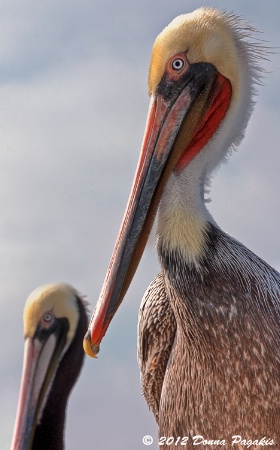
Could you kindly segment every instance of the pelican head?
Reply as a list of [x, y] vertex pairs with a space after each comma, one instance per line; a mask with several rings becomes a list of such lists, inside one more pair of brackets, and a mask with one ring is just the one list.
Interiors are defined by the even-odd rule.
[[25, 305], [23, 318], [24, 322], [24, 356], [22, 376], [17, 414], [11, 450], [28, 450], [38, 448], [63, 448], [63, 431], [65, 412], [68, 396], [81, 370], [84, 354], [82, 350], [82, 338], [87, 326], [87, 319], [84, 304], [73, 287], [66, 284], [48, 284], [38, 288], [29, 295]]
[[178, 201], [169, 201], [172, 194], [178, 200], [178, 190], [188, 187], [197, 197], [188, 218], [192, 239], [185, 240], [185, 245], [188, 249], [188, 260], [199, 261], [207, 222], [204, 218], [210, 216], [204, 204], [203, 192], [210, 173], [232, 148], [240, 142], [252, 111], [254, 87], [260, 76], [259, 64], [260, 48], [251, 42], [254, 30], [245, 24], [236, 16], [208, 8], [201, 8], [193, 12], [177, 17], [159, 34], [154, 44], [149, 72], [148, 87], [151, 98], [146, 127], [139, 160], [129, 201], [98, 303], [93, 315], [84, 343], [85, 351], [93, 357], [98, 351], [99, 345], [111, 320], [122, 300], [131, 281], [143, 252], [160, 201], [168, 204], [165, 211], [177, 218], [178, 231], [174, 232], [174, 225], [165, 220], [164, 215], [158, 225], [158, 236], [163, 236], [170, 249], [182, 245], [184, 231], [180, 217], [182, 209]]

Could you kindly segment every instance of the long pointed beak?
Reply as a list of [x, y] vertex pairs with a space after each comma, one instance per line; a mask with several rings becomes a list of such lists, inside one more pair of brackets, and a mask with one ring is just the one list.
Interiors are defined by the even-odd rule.
[[31, 450], [36, 426], [39, 421], [42, 410], [45, 405], [46, 398], [58, 365], [62, 350], [65, 344], [64, 338], [57, 340], [56, 334], [50, 334], [47, 340], [41, 340], [29, 337], [25, 339], [23, 367], [18, 405], [13, 437], [10, 450]]
[[[216, 130], [205, 126], [214, 109], [219, 110], [220, 103], [224, 105], [224, 114], [229, 103], [217, 100], [224, 84], [214, 66], [207, 63], [192, 64], [182, 78], [172, 82], [164, 77], [158, 86], [155, 96], [151, 100], [143, 142], [137, 169], [127, 207], [99, 299], [90, 322], [88, 331], [84, 339], [84, 350], [90, 357], [95, 357], [99, 350], [100, 343], [109, 325], [127, 290], [135, 272], [145, 247], [153, 222], [164, 186], [172, 171], [180, 168], [180, 162], [184, 157], [184, 164], [190, 161]], [[231, 97], [227, 95], [220, 98]]]

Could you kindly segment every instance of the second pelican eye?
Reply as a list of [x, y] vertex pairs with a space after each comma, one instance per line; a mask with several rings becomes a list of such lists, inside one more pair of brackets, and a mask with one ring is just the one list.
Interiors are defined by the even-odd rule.
[[177, 58], [172, 61], [172, 67], [174, 70], [179, 71], [183, 68], [185, 63], [183, 59], [181, 58]]
[[52, 311], [52, 310], [48, 311], [45, 311], [42, 315], [39, 322], [41, 331], [45, 330], [45, 331], [50, 329], [53, 325], [55, 321], [55, 317]]
[[51, 321], [53, 317], [51, 313], [45, 313], [44, 317], [43, 318], [45, 322], [49, 322]]

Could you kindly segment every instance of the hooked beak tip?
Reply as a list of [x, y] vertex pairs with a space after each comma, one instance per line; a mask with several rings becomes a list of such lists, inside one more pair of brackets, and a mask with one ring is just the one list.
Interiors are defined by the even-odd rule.
[[94, 345], [93, 343], [92, 345], [90, 329], [88, 331], [84, 338], [83, 342], [83, 346], [85, 353], [89, 356], [93, 358], [97, 358], [97, 354], [99, 353], [99, 345]]

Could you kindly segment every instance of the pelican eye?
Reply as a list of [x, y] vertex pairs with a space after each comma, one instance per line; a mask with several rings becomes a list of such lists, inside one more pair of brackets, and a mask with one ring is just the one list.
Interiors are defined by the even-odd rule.
[[177, 58], [172, 61], [172, 67], [175, 71], [179, 71], [184, 67], [185, 63], [183, 59], [181, 58]]
[[41, 326], [39, 327], [42, 332], [51, 329], [55, 321], [55, 317], [52, 311], [46, 311], [46, 312], [42, 314], [39, 324]]
[[43, 315], [43, 320], [48, 323], [52, 321], [53, 317], [51, 313], [45, 313], [44, 317]]

